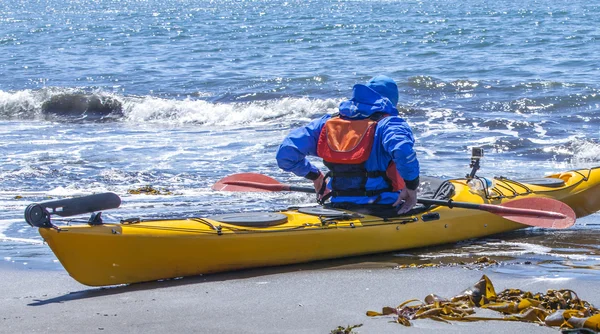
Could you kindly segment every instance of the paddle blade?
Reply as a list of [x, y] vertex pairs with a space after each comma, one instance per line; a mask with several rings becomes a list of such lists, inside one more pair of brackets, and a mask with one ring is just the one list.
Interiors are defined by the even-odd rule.
[[526, 225], [546, 228], [563, 229], [570, 227], [575, 223], [576, 215], [572, 208], [566, 204], [557, 200], [548, 198], [522, 198], [502, 204], [503, 207], [527, 210], [535, 210], [550, 213], [558, 213], [564, 215], [564, 217], [557, 217], [560, 215], [533, 215], [514, 213], [496, 213], [507, 219]]
[[213, 190], [220, 191], [256, 192], [281, 191], [289, 190], [289, 186], [282, 184], [278, 181], [266, 175], [255, 173], [241, 173], [228, 176], [216, 182], [212, 187]]

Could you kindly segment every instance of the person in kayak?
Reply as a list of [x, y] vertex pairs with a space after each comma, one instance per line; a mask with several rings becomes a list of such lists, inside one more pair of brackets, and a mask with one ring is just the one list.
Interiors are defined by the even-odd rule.
[[[313, 181], [320, 203], [331, 197], [331, 206], [344, 208], [375, 205], [392, 209], [398, 214], [404, 214], [413, 208], [417, 200], [416, 190], [419, 185], [420, 166], [416, 154], [413, 148], [415, 140], [411, 129], [405, 120], [400, 117], [396, 106], [398, 102], [398, 89], [394, 80], [386, 76], [381, 75], [373, 77], [367, 84], [354, 84], [352, 98], [341, 103], [339, 107], [339, 114], [327, 115], [311, 121], [308, 125], [292, 130], [279, 147], [276, 158], [279, 167], [284, 170]], [[324, 164], [331, 171], [325, 175], [305, 157], [317, 156], [323, 159]], [[327, 178], [331, 178], [328, 187], [326, 183]]]

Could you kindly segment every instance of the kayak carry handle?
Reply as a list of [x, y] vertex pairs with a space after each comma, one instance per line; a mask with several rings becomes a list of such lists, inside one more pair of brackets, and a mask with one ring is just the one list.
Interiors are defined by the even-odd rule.
[[117, 208], [121, 205], [121, 200], [119, 196], [111, 192], [103, 193], [67, 199], [30, 204], [25, 210], [25, 220], [30, 226], [41, 227], [52, 227], [50, 216], [55, 214], [62, 217], [66, 217], [110, 209]]

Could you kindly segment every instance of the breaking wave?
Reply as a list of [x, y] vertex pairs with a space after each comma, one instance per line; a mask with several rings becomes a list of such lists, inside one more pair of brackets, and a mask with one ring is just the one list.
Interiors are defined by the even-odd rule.
[[281, 119], [296, 121], [308, 120], [318, 115], [335, 112], [340, 101], [333, 99], [313, 99], [301, 97], [284, 97], [266, 100], [227, 103], [213, 102], [201, 99], [186, 98], [179, 100], [148, 96], [125, 96], [102, 91], [86, 92], [80, 89], [46, 88], [39, 90], [25, 90], [14, 92], [0, 91], [0, 119], [11, 120], [44, 120], [62, 122], [75, 122], [88, 121], [103, 122], [110, 121], [133, 122], [153, 122], [175, 124], [237, 125], [263, 123]]

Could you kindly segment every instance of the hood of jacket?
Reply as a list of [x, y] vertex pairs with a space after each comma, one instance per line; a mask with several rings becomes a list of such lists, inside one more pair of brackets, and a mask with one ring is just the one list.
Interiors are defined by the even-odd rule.
[[346, 118], [355, 119], [361, 119], [370, 117], [373, 114], [378, 112], [388, 114], [391, 116], [398, 116], [398, 111], [394, 104], [387, 98], [383, 96], [376, 91], [365, 85], [361, 84], [356, 84], [353, 88], [352, 98], [349, 100], [341, 102], [339, 108], [340, 115]]

